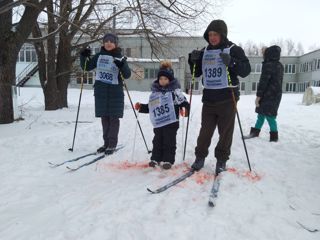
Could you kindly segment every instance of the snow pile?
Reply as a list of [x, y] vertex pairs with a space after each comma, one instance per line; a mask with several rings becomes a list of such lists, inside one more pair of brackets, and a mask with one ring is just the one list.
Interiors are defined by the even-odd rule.
[[308, 106], [309, 105], [314, 104], [320, 102], [320, 87], [309, 87], [305, 90], [305, 94], [304, 92], [302, 103]]

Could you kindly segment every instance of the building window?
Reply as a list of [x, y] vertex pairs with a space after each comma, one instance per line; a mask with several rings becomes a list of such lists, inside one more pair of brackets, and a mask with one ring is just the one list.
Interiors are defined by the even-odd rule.
[[307, 89], [305, 88], [308, 88], [310, 84], [309, 82], [305, 82], [303, 83], [299, 83], [298, 86], [298, 92], [303, 92]]
[[83, 77], [83, 73], [81, 72], [77, 72], [77, 78], [76, 76], [77, 84], [81, 84], [82, 78], [83, 78], [83, 84], [87, 84], [92, 85], [93, 83], [94, 75], [95, 77], [94, 71], [89, 71], [91, 72], [85, 72], [84, 77]]
[[37, 62], [37, 55], [35, 50], [33, 46], [31, 45], [24, 45], [21, 49], [19, 53], [19, 56], [18, 61], [23, 62]]
[[240, 82], [240, 91], [245, 91], [245, 82]]
[[286, 83], [286, 92], [295, 92], [296, 90], [296, 83], [290, 82], [288, 83]]
[[251, 72], [254, 73], [255, 71], [255, 65], [251, 64]]
[[252, 82], [252, 90], [253, 92], [257, 91], [257, 82]]
[[131, 57], [131, 48], [126, 48], [125, 50], [125, 54], [127, 57]]
[[144, 68], [144, 78], [147, 79], [153, 79], [157, 78], [157, 75], [159, 70], [157, 69], [153, 69], [149, 68], [151, 69], [146, 68], [145, 70]]
[[295, 74], [296, 70], [295, 64], [285, 64], [284, 71], [284, 73], [289, 74]]
[[317, 87], [319, 87], [320, 85], [320, 80], [316, 81], [314, 81], [313, 85]]
[[101, 49], [101, 47], [95, 47], [93, 50], [93, 54], [99, 53]]
[[263, 64], [255, 64], [255, 73], [261, 73], [262, 65]]
[[25, 61], [24, 52], [22, 49], [19, 53], [19, 60], [20, 62], [24, 62]]
[[317, 69], [320, 69], [320, 59], [318, 59], [317, 62]]

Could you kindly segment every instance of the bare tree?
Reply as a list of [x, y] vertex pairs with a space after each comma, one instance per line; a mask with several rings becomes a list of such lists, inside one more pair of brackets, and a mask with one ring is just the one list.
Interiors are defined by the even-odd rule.
[[259, 56], [259, 48], [255, 43], [251, 41], [248, 41], [245, 43], [244, 50], [247, 56]]
[[[29, 35], [37, 21], [38, 16], [49, 0], [44, 0], [40, 1], [36, 0], [31, 0], [27, 1], [23, 0], [19, 1], [9, 0], [2, 0], [0, 10], [0, 47], [1, 45], [0, 57], [0, 124], [10, 123], [14, 121], [13, 113], [12, 90], [12, 86], [15, 82], [15, 72], [16, 60], [21, 47]], [[22, 6], [24, 7], [22, 15], [19, 22], [14, 23], [12, 19], [13, 17], [13, 9], [18, 6]]]
[[301, 43], [299, 42], [297, 45], [295, 53], [297, 53], [294, 55], [299, 56], [300, 56], [304, 54], [304, 49]]
[[[206, 1], [192, 1], [188, 0], [174, 1], [146, 0], [137, 0], [133, 1], [123, 0], [116, 1], [88, 0], [71, 1], [73, 0], [58, 1], [50, 0], [47, 7], [47, 21], [37, 25], [33, 31], [33, 39], [29, 40], [34, 42], [39, 59], [39, 73], [41, 85], [45, 96], [45, 110], [53, 110], [68, 106], [67, 99], [67, 89], [72, 71], [72, 64], [79, 49], [93, 42], [101, 40], [106, 31], [116, 31], [120, 35], [126, 35], [139, 34], [146, 38], [150, 44], [152, 52], [155, 57], [163, 51], [164, 44], [159, 37], [167, 36], [174, 33], [186, 33], [191, 25], [203, 17], [201, 14], [205, 15], [206, 9], [210, 4]], [[113, 29], [116, 22], [117, 30]]]
[[291, 39], [286, 39], [285, 41], [286, 51], [286, 55], [288, 56], [292, 56], [294, 54], [295, 44], [293, 40]]
[[[243, 48], [247, 55], [250, 56], [262, 56], [262, 52], [261, 50], [266, 47], [272, 45], [278, 45], [282, 50], [282, 56], [299, 56], [303, 54], [304, 52], [303, 47], [301, 43], [295, 44], [294, 40], [288, 39], [282, 40], [284, 39], [279, 38], [279, 39], [274, 40], [268, 45], [261, 43], [260, 43], [258, 47], [254, 42], [250, 41], [247, 41]], [[244, 45], [240, 43], [239, 45], [243, 46]], [[315, 49], [317, 49], [316, 46]]]

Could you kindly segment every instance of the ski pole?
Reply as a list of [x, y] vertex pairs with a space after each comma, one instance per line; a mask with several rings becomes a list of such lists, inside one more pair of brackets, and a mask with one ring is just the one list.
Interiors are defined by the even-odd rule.
[[[230, 87], [232, 95], [233, 102], [234, 106], [234, 108], [237, 118], [241, 134], [243, 143], [246, 156], [248, 164], [248, 166], [251, 173], [251, 165], [249, 159], [248, 153], [246, 145], [244, 138], [243, 132], [239, 115], [237, 108], [237, 106], [234, 91], [232, 87]], [[227, 73], [229, 86], [232, 86], [229, 70], [227, 65]]]
[[85, 72], [87, 68], [87, 62], [88, 58], [86, 58], [84, 66], [82, 78], [81, 80], [80, 93], [78, 106], [76, 118], [75, 126], [73, 138], [72, 147], [68, 149], [69, 151], [73, 152], [74, 145], [75, 141], [77, 126], [79, 114], [81, 101], [82, 95], [83, 85], [85, 74]]
[[[135, 130], [134, 133], [134, 137], [133, 146], [132, 153], [131, 162], [133, 162], [134, 158], [135, 146], [136, 140], [137, 126], [138, 125], [136, 120]], [[139, 113], [138, 111], [137, 117], [138, 119]]]
[[190, 116], [191, 111], [192, 95], [192, 91], [194, 86], [195, 78], [195, 71], [196, 65], [194, 62], [193, 68], [191, 84], [189, 85], [191, 85], [190, 90], [190, 97], [189, 102], [190, 106], [188, 115], [186, 128], [185, 141], [183, 155], [183, 162], [185, 159], [186, 149], [188, 133], [189, 125]]
[[147, 150], [148, 154], [152, 152], [153, 151], [150, 151], [147, 145], [142, 129], [138, 118], [135, 110], [133, 104], [132, 100], [130, 95], [124, 78], [121, 72], [120, 73], [120, 74], [122, 81], [127, 93], [131, 106], [135, 116], [137, 122], [142, 136], [144, 141], [145, 146]]
[[[185, 122], [184, 118], [182, 118], [182, 122], [181, 135], [181, 143], [182, 155], [183, 157], [184, 145], [184, 136]], [[183, 162], [183, 159], [182, 160]]]

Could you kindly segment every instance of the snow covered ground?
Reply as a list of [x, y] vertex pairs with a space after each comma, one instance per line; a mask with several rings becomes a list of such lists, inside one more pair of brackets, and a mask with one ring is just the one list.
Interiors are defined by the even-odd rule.
[[[149, 156], [136, 123], [129, 101], [126, 95], [125, 115], [121, 122], [119, 137], [119, 143], [126, 147], [115, 154], [76, 172], [68, 172], [64, 165], [57, 168], [50, 168], [48, 161], [58, 163], [93, 151], [102, 145], [101, 127], [99, 119], [94, 118], [93, 90], [84, 90], [74, 151], [69, 153], [72, 142], [79, 92], [78, 88], [69, 90], [69, 108], [56, 111], [44, 111], [42, 89], [32, 88], [22, 88], [19, 102], [21, 114], [25, 120], [6, 125], [0, 125], [0, 240], [19, 240], [106, 239], [176, 239], [224, 239], [233, 240], [320, 239], [320, 232], [309, 232], [305, 228], [311, 230], [320, 229], [320, 104], [308, 106], [301, 105], [302, 94], [284, 94], [280, 108], [278, 120], [280, 142], [270, 144], [267, 124], [263, 128], [260, 138], [246, 140], [253, 173], [249, 173], [238, 124], [236, 123], [231, 159], [228, 163], [229, 171], [224, 174], [220, 187], [219, 197], [215, 208], [209, 208], [207, 204], [209, 192], [213, 181], [214, 159], [213, 152], [218, 134], [214, 135], [208, 158], [204, 169], [178, 185], [158, 195], [153, 195], [145, 191], [147, 187], [154, 189], [166, 183], [185, 172], [194, 159], [194, 149], [200, 126], [201, 104], [201, 96], [193, 96], [186, 160], [182, 163], [182, 151], [183, 133], [186, 127], [186, 120], [180, 120], [180, 127], [177, 138], [178, 144], [175, 167], [168, 171], [158, 169], [154, 170], [147, 167]], [[254, 96], [242, 96], [238, 106], [244, 132], [248, 133], [256, 118], [254, 111]], [[148, 144], [148, 148], [152, 148], [153, 131], [148, 115], [139, 114], [139, 118]], [[132, 101], [147, 102], [149, 93], [131, 92]], [[89, 158], [69, 165], [74, 167], [91, 159]]]

